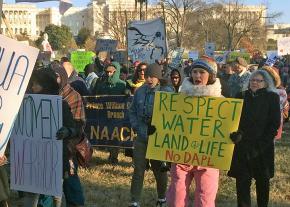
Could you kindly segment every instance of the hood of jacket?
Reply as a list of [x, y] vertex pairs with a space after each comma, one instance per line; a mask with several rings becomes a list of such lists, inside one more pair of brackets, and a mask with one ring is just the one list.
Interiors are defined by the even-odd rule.
[[112, 62], [111, 65], [115, 67], [116, 70], [112, 76], [108, 77], [107, 78], [108, 83], [113, 85], [120, 81], [120, 71], [121, 67], [119, 63], [117, 62]]

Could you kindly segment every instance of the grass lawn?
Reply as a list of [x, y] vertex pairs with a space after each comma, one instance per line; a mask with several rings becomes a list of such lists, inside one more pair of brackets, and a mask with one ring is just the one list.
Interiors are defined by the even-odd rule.
[[[131, 159], [126, 157], [120, 153], [120, 162], [118, 165], [114, 166], [107, 164], [108, 153], [100, 151], [95, 151], [92, 163], [94, 163], [89, 170], [80, 169], [79, 173], [85, 190], [86, 202], [86, 207], [127, 207], [130, 200], [130, 185], [133, 169], [131, 165]], [[290, 125], [288, 122], [284, 128], [283, 138], [276, 143], [276, 169], [275, 176], [271, 181], [270, 203], [269, 207], [290, 207], [290, 129]], [[219, 188], [216, 204], [217, 207], [235, 207], [236, 205], [235, 180], [226, 176], [226, 172], [221, 172]], [[152, 171], [145, 172], [145, 178], [141, 204], [142, 206], [147, 207], [155, 206], [156, 197], [155, 188], [155, 182]], [[255, 194], [252, 194], [253, 204], [256, 204], [255, 199]], [[194, 185], [193, 182], [191, 198], [193, 197]], [[255, 186], [253, 184], [252, 191], [254, 192]]]
[[[114, 166], [107, 164], [108, 153], [106, 152], [95, 150], [92, 165], [89, 169], [80, 169], [79, 174], [85, 191], [86, 203], [85, 207], [127, 207], [130, 200], [130, 188], [131, 176], [133, 171], [131, 159], [120, 153], [120, 161], [118, 165]], [[271, 181], [270, 203], [269, 207], [290, 207], [290, 127], [290, 123], [287, 123], [284, 128], [283, 138], [276, 143], [276, 171], [275, 176]], [[236, 205], [235, 180], [226, 176], [226, 172], [221, 172], [219, 188], [216, 204], [216, 207], [235, 207]], [[154, 207], [156, 202], [155, 183], [152, 172], [150, 171], [145, 173], [145, 178], [141, 204], [144, 207]], [[12, 207], [18, 207], [22, 206], [22, 199], [19, 199], [16, 192], [12, 192]], [[255, 199], [255, 195], [254, 192], [252, 196], [253, 204], [256, 204]], [[194, 183], [192, 185], [191, 197], [193, 197]], [[252, 187], [252, 191], [254, 191], [254, 184]]]

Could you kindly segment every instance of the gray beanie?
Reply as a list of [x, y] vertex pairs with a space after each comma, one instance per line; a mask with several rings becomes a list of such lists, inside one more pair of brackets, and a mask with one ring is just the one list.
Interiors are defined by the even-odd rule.
[[159, 64], [155, 63], [151, 64], [150, 64], [147, 69], [146, 68], [145, 75], [146, 77], [150, 76], [151, 77], [155, 77], [159, 79], [162, 79], [162, 68]]

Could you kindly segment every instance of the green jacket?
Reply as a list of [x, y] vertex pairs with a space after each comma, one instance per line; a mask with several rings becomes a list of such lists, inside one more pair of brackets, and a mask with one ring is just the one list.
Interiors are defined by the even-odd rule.
[[120, 74], [120, 69], [121, 67], [119, 63], [117, 62], [112, 62], [112, 64], [116, 69], [115, 73], [111, 76], [109, 77], [105, 76], [101, 78], [98, 79], [93, 90], [92, 91], [93, 95], [125, 95], [126, 83], [119, 78]]

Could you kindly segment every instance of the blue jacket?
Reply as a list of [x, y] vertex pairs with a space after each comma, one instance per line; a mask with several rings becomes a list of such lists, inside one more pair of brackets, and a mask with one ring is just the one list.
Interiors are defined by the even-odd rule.
[[142, 141], [146, 143], [148, 142], [148, 134], [147, 136], [148, 125], [150, 125], [153, 113], [154, 96], [156, 91], [160, 91], [173, 92], [173, 88], [166, 86], [161, 86], [159, 85], [152, 89], [146, 84], [145, 84], [138, 88], [134, 95], [134, 97], [131, 106], [129, 110], [129, 116], [131, 125], [135, 132], [137, 132], [137, 139], [142, 139], [138, 141]]

